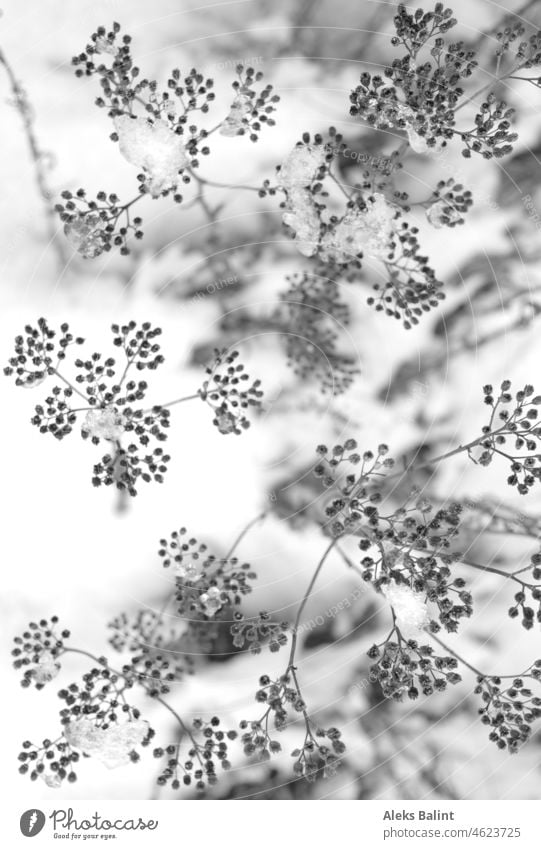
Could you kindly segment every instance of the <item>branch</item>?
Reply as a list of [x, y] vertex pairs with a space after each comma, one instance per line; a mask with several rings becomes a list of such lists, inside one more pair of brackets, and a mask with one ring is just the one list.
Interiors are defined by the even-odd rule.
[[47, 155], [45, 151], [41, 150], [35, 133], [33, 110], [29, 101], [26, 91], [16, 77], [12, 67], [1, 48], [0, 51], [0, 63], [5, 69], [13, 96], [14, 104], [21, 118], [31, 159], [34, 165], [34, 172], [35, 180], [39, 193], [43, 200], [46, 218], [48, 237], [56, 252], [58, 261], [63, 269], [67, 263], [67, 258], [62, 242], [57, 237], [57, 219], [54, 207], [51, 201], [53, 193], [49, 186], [44, 165], [44, 160]]
[[299, 607], [292, 630], [292, 638], [291, 649], [286, 673], [294, 667], [294, 662], [297, 640], [298, 629], [303, 611], [307, 603], [318, 577], [325, 562], [332, 549], [337, 545], [338, 538], [332, 540], [326, 549], [315, 570]]

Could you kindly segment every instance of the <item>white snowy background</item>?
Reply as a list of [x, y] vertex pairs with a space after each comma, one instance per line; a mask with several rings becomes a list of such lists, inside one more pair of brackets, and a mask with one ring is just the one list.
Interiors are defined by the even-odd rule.
[[[327, 413], [314, 412], [316, 390], [306, 389], [304, 401], [277, 339], [252, 337], [246, 349], [250, 373], [261, 377], [273, 404], [241, 439], [219, 435], [204, 404], [173, 408], [168, 449], [173, 458], [164, 485], [143, 486], [127, 512], [118, 513], [113, 490], [92, 489], [90, 475], [97, 449], [74, 437], [59, 444], [28, 424], [37, 397], [0, 380], [3, 509], [0, 548], [2, 567], [2, 776], [10, 792], [20, 799], [56, 796], [41, 781], [34, 787], [15, 770], [21, 740], [52, 736], [57, 720], [56, 681], [42, 692], [21, 689], [9, 658], [11, 639], [30, 620], [56, 613], [72, 632], [71, 644], [107, 653], [106, 623], [122, 609], [159, 605], [169, 585], [156, 556], [158, 540], [180, 526], [224, 551], [246, 523], [260, 512], [281, 473], [310, 462], [317, 443], [354, 436], [365, 449], [387, 441], [396, 457], [422, 439], [444, 450], [475, 436], [485, 419], [481, 385], [507, 378], [519, 383], [539, 381], [539, 327], [535, 320], [480, 347], [475, 339], [507, 324], [512, 307], [475, 296], [481, 274], [470, 261], [510, 254], [513, 283], [533, 292], [539, 285], [539, 233], [513, 189], [504, 198], [499, 190], [507, 165], [459, 158], [455, 165], [477, 201], [464, 227], [435, 231], [419, 217], [422, 243], [441, 278], [458, 280], [439, 316], [456, 304], [465, 308], [464, 331], [432, 335], [436, 314], [410, 333], [366, 308], [367, 288], [343, 286], [354, 315], [349, 342], [357, 352], [363, 375], [345, 396], [329, 402]], [[202, 173], [216, 181], [256, 185], [273, 172], [304, 131], [324, 131], [330, 124], [358, 139], [359, 127], [348, 115], [348, 96], [362, 69], [389, 56], [390, 13], [388, 3], [295, 3], [248, 0], [201, 5], [183, 0], [77, 2], [4, 0], [0, 44], [32, 101], [40, 145], [53, 156], [49, 180], [55, 193], [82, 185], [91, 193], [103, 188], [126, 198], [135, 192], [134, 170], [108, 138], [112, 128], [104, 110], [95, 109], [96, 80], [77, 80], [69, 63], [98, 25], [118, 20], [133, 37], [135, 55], [147, 76], [165, 79], [170, 67], [197, 68], [216, 82], [215, 116], [228, 113], [235, 62], [251, 60], [281, 96], [275, 128], [263, 132], [260, 142], [215, 136]], [[162, 326], [166, 363], [153, 380], [152, 401], [193, 393], [202, 372], [190, 365], [194, 349], [214, 342], [223, 309], [223, 300], [210, 294], [195, 304], [181, 297], [207, 269], [209, 226], [201, 214], [165, 200], [142, 202], [145, 239], [128, 259], [115, 252], [85, 263], [58, 234], [69, 260], [60, 269], [55, 244], [49, 240], [20, 121], [0, 67], [2, 131], [0, 166], [0, 340], [3, 361], [10, 355], [13, 337], [42, 314], [53, 324], [65, 321], [96, 350], [108, 347], [111, 321], [149, 320]], [[350, 686], [367, 675], [366, 648], [387, 625], [384, 601], [366, 592], [334, 624], [336, 640], [300, 655], [306, 701], [342, 731], [348, 746], [348, 767], [314, 792], [323, 798], [446, 798], [537, 798], [539, 791], [539, 736], [514, 758], [496, 749], [477, 719], [470, 677], [450, 693], [393, 708], [368, 704], [364, 688]], [[208, 189], [210, 201], [224, 201], [218, 226], [235, 263], [236, 246], [256, 242], [261, 248], [245, 272], [248, 283], [228, 307], [258, 309], [275, 302], [287, 276], [303, 262], [287, 234], [280, 234], [278, 200], [246, 192]], [[248, 535], [239, 552], [260, 573], [256, 593], [247, 600], [247, 610], [275, 609], [290, 619], [326, 542], [316, 530], [297, 529], [272, 517]], [[539, 626], [528, 634], [506, 617], [510, 588], [477, 572], [469, 576], [477, 601], [476, 614], [453, 642], [474, 663], [492, 672], [517, 670], [540, 654]], [[254, 715], [253, 695], [260, 673], [281, 671], [283, 656], [242, 654], [228, 663], [206, 665], [174, 690], [170, 700], [184, 716], [219, 713], [229, 725]], [[147, 749], [140, 764], [109, 771], [91, 758], [81, 765], [79, 783], [62, 789], [63, 798], [151, 798], [159, 795], [154, 780], [156, 765]], [[506, 469], [498, 463], [484, 470], [459, 457], [439, 469], [435, 487], [443, 496], [502, 497], [535, 515], [541, 503], [536, 491], [522, 501], [505, 485]], [[354, 593], [357, 583], [339, 559], [330, 557], [305, 614], [309, 620]], [[527, 156], [539, 139], [541, 94], [532, 88], [512, 88], [507, 95], [519, 110], [520, 152]], [[498, 20], [502, 7], [483, 0], [454, 3], [462, 36], [472, 38]], [[385, 397], [404, 364], [441, 357], [444, 366], [426, 378], [422, 397], [409, 390]], [[419, 157], [407, 161], [412, 188], [422, 194], [440, 178], [437, 165]], [[476, 559], [503, 554], [520, 562], [528, 548], [511, 538], [479, 541]], [[275, 798], [287, 797], [295, 732], [287, 730]], [[227, 782], [263, 782], [261, 767], [248, 766], [239, 754]], [[147, 702], [144, 714], [163, 735], [170, 728], [159, 707]], [[532, 154], [524, 191], [538, 197], [538, 162]], [[63, 665], [62, 679], [75, 681], [86, 665], [73, 657]], [[353, 612], [366, 620], [356, 639], [346, 640]]]

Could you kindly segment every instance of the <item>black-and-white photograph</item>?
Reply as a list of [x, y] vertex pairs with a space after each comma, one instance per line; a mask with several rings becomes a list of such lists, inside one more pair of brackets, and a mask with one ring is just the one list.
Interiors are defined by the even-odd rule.
[[383, 803], [389, 821], [414, 802], [442, 821], [455, 802], [539, 800], [541, 766], [541, 2], [479, 0], [399, 4], [385, 0], [225, 0], [199, 5], [193, 0], [4, 0], [0, 20], [0, 92], [2, 111], [0, 292], [2, 443], [3, 774], [23, 836], [76, 837], [79, 801], [154, 803], [196, 801], [339, 801]]

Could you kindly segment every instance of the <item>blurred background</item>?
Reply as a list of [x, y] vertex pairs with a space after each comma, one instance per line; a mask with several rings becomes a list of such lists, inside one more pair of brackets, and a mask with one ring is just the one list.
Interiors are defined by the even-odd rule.
[[[198, 207], [147, 198], [140, 205], [146, 235], [127, 258], [114, 251], [89, 261], [73, 251], [36, 183], [36, 172], [8, 76], [0, 66], [3, 153], [0, 162], [0, 329], [3, 360], [11, 355], [13, 337], [42, 314], [53, 324], [65, 321], [96, 350], [109, 349], [111, 321], [148, 320], [162, 327], [166, 362], [153, 381], [153, 402], [192, 393], [211, 349], [234, 344], [266, 393], [263, 411], [242, 438], [219, 435], [204, 404], [174, 407], [168, 447], [173, 459], [164, 485], [144, 487], [128, 506], [111, 490], [93, 489], [89, 481], [98, 450], [74, 436], [60, 444], [28, 425], [37, 397], [1, 380], [4, 519], [0, 540], [3, 565], [2, 621], [4, 774], [17, 797], [55, 798], [55, 791], [17, 774], [16, 757], [22, 740], [52, 736], [57, 723], [56, 682], [42, 692], [22, 690], [10, 665], [11, 638], [30, 620], [57, 614], [72, 633], [71, 643], [99, 654], [108, 652], [106, 623], [121, 611], [159, 608], [171, 585], [157, 558], [158, 540], [181, 526], [223, 553], [249, 521], [265, 509], [270, 516], [246, 537], [238, 552], [259, 574], [256, 590], [244, 604], [247, 614], [271, 609], [290, 621], [326, 543], [304, 507], [317, 491], [306, 474], [317, 444], [355, 437], [363, 450], [385, 441], [398, 459], [420, 451], [431, 457], [475, 437], [486, 420], [481, 387], [505, 379], [538, 385], [540, 348], [538, 315], [541, 308], [541, 92], [532, 85], [504, 82], [500, 93], [515, 109], [519, 143], [504, 160], [463, 159], [455, 149], [443, 163], [417, 154], [406, 157], [403, 178], [412, 197], [423, 197], [439, 180], [454, 176], [473, 192], [474, 204], [463, 227], [435, 230], [416, 212], [421, 244], [446, 289], [447, 299], [410, 332], [366, 306], [372, 272], [368, 263], [358, 281], [339, 286], [352, 318], [340, 339], [341, 350], [357, 364], [361, 375], [338, 397], [322, 393], [317, 380], [300, 379], [288, 365], [283, 328], [276, 319], [287, 276], [309, 266], [282, 228], [279, 198], [207, 186], [208, 201], [218, 211], [212, 224]], [[4, 0], [0, 28], [0, 47], [30, 101], [43, 170], [53, 203], [63, 189], [107, 190], [125, 198], [136, 192], [134, 171], [110, 141], [111, 121], [95, 105], [97, 80], [75, 78], [70, 62], [98, 26], [118, 21], [133, 38], [133, 51], [145, 76], [166, 81], [170, 68], [196, 69], [216, 82], [215, 118], [227, 115], [237, 62], [253, 65], [280, 94], [275, 128], [265, 129], [259, 142], [216, 135], [200, 171], [209, 181], [256, 186], [270, 178], [304, 131], [314, 134], [335, 125], [353, 151], [387, 153], [395, 141], [349, 117], [349, 94], [363, 70], [376, 71], [395, 55], [390, 45], [394, 3], [317, 0], [237, 0], [201, 6], [186, 0], [100, 0], [71, 4], [57, 0]], [[284, 731], [283, 753], [270, 764], [248, 763], [240, 752], [211, 798], [452, 799], [538, 798], [541, 736], [512, 758], [492, 745], [477, 718], [471, 677], [448, 692], [403, 705], [389, 702], [368, 682], [366, 648], [387, 629], [388, 613], [376, 594], [358, 591], [359, 579], [331, 557], [307, 608], [305, 618], [320, 623], [305, 630], [299, 660], [307, 700], [323, 725], [341, 727], [348, 749], [341, 769], [334, 779], [314, 784], [292, 780], [290, 751], [298, 744], [298, 728]], [[255, 714], [253, 697], [260, 673], [280, 673], [284, 657], [215, 650], [197, 657], [196, 674], [175, 685], [170, 700], [184, 717], [219, 712], [229, 727]], [[528, 634], [506, 616], [511, 590], [494, 575], [469, 574], [477, 605], [475, 614], [450, 643], [483, 670], [514, 672], [539, 655], [539, 626]], [[497, 463], [484, 470], [462, 456], [426, 472], [419, 482], [437, 497], [462, 499], [539, 516], [540, 498], [536, 489], [523, 499], [505, 485], [506, 469]], [[80, 781], [61, 790], [63, 798], [175, 798], [155, 785], [156, 764], [147, 750], [141, 763], [109, 772], [89, 758], [80, 769]], [[457, 35], [477, 50], [493, 72], [494, 30], [505, 14], [541, 26], [539, 4], [457, 0]], [[479, 562], [522, 562], [534, 544], [511, 534], [484, 535], [481, 519], [467, 540]], [[168, 719], [156, 704], [144, 703], [145, 716], [159, 732], [168, 733]], [[84, 661], [68, 659], [61, 674], [69, 683], [85, 671]], [[358, 164], [346, 158], [338, 164], [344, 180], [354, 181]], [[328, 612], [345, 599], [350, 602], [337, 617]]]

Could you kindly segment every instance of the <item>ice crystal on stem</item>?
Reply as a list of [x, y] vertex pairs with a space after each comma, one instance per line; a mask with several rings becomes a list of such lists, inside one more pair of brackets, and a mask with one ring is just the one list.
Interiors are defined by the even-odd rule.
[[280, 169], [279, 176], [281, 186], [288, 191], [295, 187], [304, 187], [309, 186], [316, 176], [319, 169], [325, 164], [326, 156], [326, 151], [322, 145], [301, 144], [294, 147], [282, 164]]
[[347, 212], [342, 221], [326, 239], [328, 254], [334, 254], [335, 259], [340, 262], [346, 262], [359, 253], [381, 260], [387, 259], [391, 250], [390, 243], [392, 239], [394, 230], [393, 222], [396, 215], [395, 209], [388, 203], [383, 194], [375, 193], [368, 201], [364, 210], [355, 209]]
[[107, 768], [112, 769], [128, 763], [132, 760], [131, 755], [136, 746], [140, 745], [147, 736], [149, 729], [149, 723], [143, 720], [132, 720], [105, 728], [98, 726], [90, 719], [83, 718], [74, 721], [65, 726], [64, 735], [70, 745], [80, 750], [86, 755], [97, 757]]
[[64, 226], [64, 232], [69, 242], [84, 258], [91, 259], [100, 255], [103, 251], [107, 240], [104, 231], [101, 219], [99, 215], [91, 213], [89, 214], [79, 213], [71, 220], [66, 222]]
[[176, 576], [184, 581], [195, 582], [199, 580], [204, 574], [200, 566], [194, 562], [190, 562], [186, 563], [176, 563], [174, 571]]
[[43, 773], [42, 777], [46, 785], [52, 789], [56, 789], [60, 787], [62, 783], [62, 780], [60, 776], [56, 774], [47, 774]]
[[231, 106], [230, 111], [223, 123], [220, 129], [220, 135], [231, 137], [244, 134], [245, 130], [245, 118], [251, 113], [251, 98], [245, 94], [239, 94], [234, 100]]
[[64, 642], [70, 635], [69, 630], [63, 630], [59, 635], [56, 629], [58, 618], [53, 616], [50, 621], [43, 619], [38, 622], [31, 622], [22, 636], [14, 639], [15, 647], [12, 652], [14, 659], [13, 664], [16, 669], [24, 671], [20, 684], [26, 688], [34, 685], [38, 691], [56, 677], [60, 670], [58, 659], [64, 650]]
[[115, 46], [114, 42], [103, 36], [97, 36], [95, 40], [95, 47], [96, 53], [103, 54], [108, 54], [116, 56], [118, 52], [118, 48]]
[[459, 212], [452, 206], [443, 200], [438, 200], [427, 209], [426, 214], [427, 219], [432, 226], [439, 229], [445, 226], [450, 226], [462, 222], [462, 218]]
[[50, 652], [43, 652], [40, 656], [38, 662], [30, 671], [31, 676], [36, 684], [43, 685], [53, 680], [58, 674], [60, 672], [61, 666], [55, 658]]
[[424, 628], [428, 626], [430, 620], [424, 594], [415, 591], [405, 584], [400, 584], [393, 581], [383, 588], [384, 595], [393, 609], [396, 620], [396, 625], [405, 639], [419, 639], [422, 635]]
[[109, 406], [103, 409], [94, 409], [89, 411], [86, 416], [82, 426], [83, 433], [93, 439], [107, 439], [112, 441], [116, 441], [120, 439], [125, 430], [122, 417], [114, 407]]
[[397, 108], [398, 118], [405, 122], [405, 127], [410, 147], [417, 154], [435, 153], [440, 152], [443, 148], [443, 141], [439, 140], [430, 147], [426, 138], [417, 131], [419, 126], [422, 122], [422, 118], [417, 118], [414, 110], [409, 107], [400, 104]]
[[317, 251], [320, 229], [320, 220], [310, 189], [295, 187], [288, 191], [287, 207], [282, 216], [283, 223], [292, 228], [295, 233], [295, 243], [300, 253], [308, 257], [313, 256]]
[[159, 120], [152, 122], [144, 118], [133, 118], [127, 115], [121, 115], [113, 119], [119, 143], [120, 151], [127, 161], [143, 169], [147, 177], [147, 184], [150, 194], [155, 198], [177, 186], [179, 172], [189, 164], [180, 136], [170, 129], [166, 122]]
[[201, 594], [199, 600], [207, 616], [213, 617], [223, 606], [222, 594], [218, 587], [210, 587], [206, 593]]

